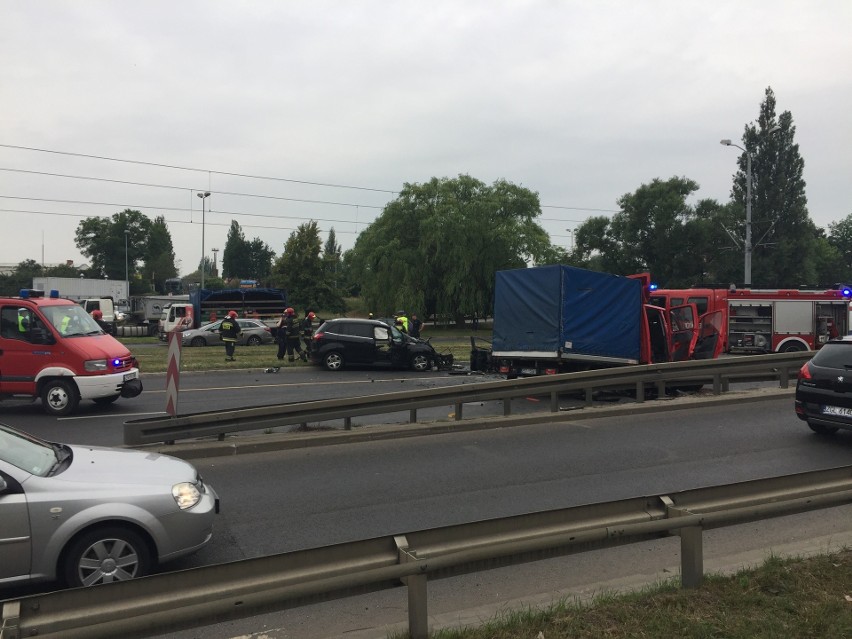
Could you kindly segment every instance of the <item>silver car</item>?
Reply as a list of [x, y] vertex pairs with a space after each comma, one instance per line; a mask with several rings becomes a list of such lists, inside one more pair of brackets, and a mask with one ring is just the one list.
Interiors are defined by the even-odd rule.
[[74, 588], [146, 576], [159, 564], [197, 551], [212, 539], [213, 522], [220, 505], [215, 491], [204, 483], [194, 467], [182, 460], [159, 454], [120, 449], [48, 443], [0, 423], [0, 586], [30, 582], [59, 580]]
[[[242, 334], [236, 343], [250, 346], [270, 343], [274, 341], [270, 328], [260, 321], [251, 319], [237, 319]], [[222, 341], [219, 331], [221, 320], [204, 325], [197, 329], [192, 329], [182, 332], [182, 346], [198, 346], [221, 345]]]

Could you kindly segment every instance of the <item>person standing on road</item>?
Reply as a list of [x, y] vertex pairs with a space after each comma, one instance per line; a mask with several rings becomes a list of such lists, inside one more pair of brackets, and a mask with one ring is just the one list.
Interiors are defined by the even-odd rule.
[[237, 318], [237, 311], [231, 310], [221, 323], [219, 329], [220, 334], [225, 347], [226, 357], [226, 361], [234, 361], [235, 346], [237, 341], [241, 334], [241, 330]]
[[300, 342], [300, 328], [299, 324], [296, 320], [296, 315], [295, 311], [292, 307], [288, 307], [284, 311], [277, 325], [277, 339], [279, 340], [278, 359], [283, 360], [285, 349], [290, 363], [295, 361], [295, 353], [298, 352], [300, 359], [307, 362], [307, 355], [302, 350]]
[[313, 322], [316, 317], [315, 313], [308, 309], [300, 325], [303, 340], [305, 347], [305, 361], [309, 356], [311, 351], [313, 331]]
[[420, 339], [421, 330], [423, 326], [423, 322], [417, 318], [416, 313], [412, 313], [409, 322], [409, 333], [412, 337]]

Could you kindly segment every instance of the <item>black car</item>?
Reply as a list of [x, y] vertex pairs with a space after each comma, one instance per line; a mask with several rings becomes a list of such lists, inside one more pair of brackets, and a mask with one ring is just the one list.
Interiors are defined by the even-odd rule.
[[800, 418], [806, 421], [812, 430], [821, 434], [833, 434], [839, 429], [852, 429], [852, 338], [828, 341], [799, 371], [795, 397], [795, 411]]
[[378, 320], [340, 318], [325, 321], [315, 332], [313, 336], [310, 355], [313, 363], [324, 366], [327, 370], [336, 371], [347, 365], [356, 365], [383, 366], [401, 368], [410, 368], [417, 371], [426, 371], [434, 367], [443, 368], [451, 366], [453, 356], [438, 354], [428, 341], [421, 340], [408, 336], [389, 324]]

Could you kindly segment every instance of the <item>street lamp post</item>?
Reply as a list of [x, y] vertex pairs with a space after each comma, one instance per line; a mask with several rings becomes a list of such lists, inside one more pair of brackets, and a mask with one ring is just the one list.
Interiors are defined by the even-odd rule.
[[217, 256], [219, 249], [217, 248], [213, 248], [212, 251], [214, 256], [213, 269], [212, 273], [214, 277], [218, 277], [217, 264]]
[[746, 228], [744, 246], [744, 286], [751, 287], [752, 263], [752, 153], [740, 146], [732, 143], [731, 139], [721, 139], [720, 144], [727, 146], [732, 146], [741, 150], [746, 154], [747, 161], [746, 178]]
[[204, 289], [205, 243], [205, 217], [206, 209], [205, 204], [206, 198], [210, 196], [211, 192], [198, 192], [197, 195], [202, 201], [202, 243], [201, 254], [202, 258], [200, 266], [201, 268], [201, 281], [200, 288]]
[[125, 242], [125, 276], [126, 288], [127, 302], [129, 307], [129, 271], [128, 248], [128, 242], [129, 230], [125, 228], [124, 232]]
[[[753, 250], [752, 241], [752, 165], [753, 153], [740, 146], [732, 143], [731, 139], [721, 139], [720, 144], [727, 146], [732, 146], [739, 149], [745, 153], [747, 158], [746, 179], [746, 229], [744, 245], [744, 286], [751, 286], [752, 272], [752, 254]], [[781, 131], [781, 125], [775, 124], [765, 132], [770, 136]]]

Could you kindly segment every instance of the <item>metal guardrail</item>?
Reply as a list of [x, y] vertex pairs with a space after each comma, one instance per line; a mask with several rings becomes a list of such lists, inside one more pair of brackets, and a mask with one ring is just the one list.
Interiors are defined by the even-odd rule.
[[468, 402], [503, 400], [503, 415], [511, 415], [511, 399], [533, 395], [550, 395], [550, 412], [559, 412], [559, 395], [565, 393], [584, 393], [586, 403], [591, 403], [594, 391], [622, 389], [634, 391], [638, 402], [644, 401], [646, 389], [655, 389], [658, 394], [664, 394], [666, 386], [712, 383], [715, 395], [726, 391], [731, 381], [750, 379], [777, 379], [782, 387], [788, 387], [789, 380], [813, 354], [808, 352], [762, 355], [623, 367], [520, 379], [485, 382], [449, 388], [438, 388], [355, 397], [292, 403], [269, 406], [198, 413], [173, 417], [166, 416], [127, 421], [124, 426], [124, 443], [128, 445], [159, 443], [173, 443], [177, 440], [216, 436], [221, 440], [229, 433], [342, 419], [346, 430], [351, 429], [352, 417], [409, 411], [409, 423], [417, 422], [417, 409], [442, 406], [454, 406], [456, 421], [463, 419], [463, 405]]
[[19, 639], [32, 636], [48, 639], [140, 638], [155, 635], [405, 585], [408, 591], [408, 624], [411, 638], [424, 639], [428, 636], [427, 580], [470, 573], [552, 557], [650, 540], [666, 535], [680, 535], [682, 587], [697, 588], [703, 581], [703, 530], [852, 503], [852, 466], [758, 480], [553, 510], [359, 541], [193, 569], [107, 585], [56, 592], [2, 602], [2, 627], [0, 639]]

